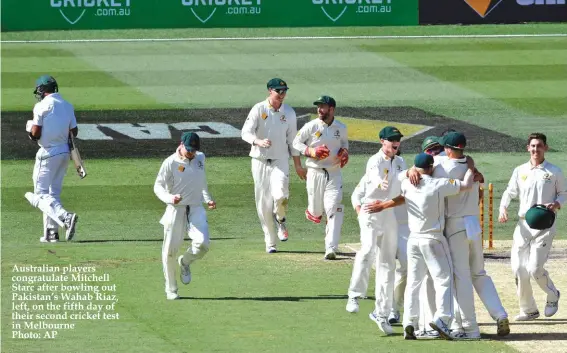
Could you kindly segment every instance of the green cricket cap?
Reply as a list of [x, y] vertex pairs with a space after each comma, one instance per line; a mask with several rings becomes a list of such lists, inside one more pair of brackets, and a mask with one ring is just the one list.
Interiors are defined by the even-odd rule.
[[440, 146], [439, 142], [439, 138], [436, 136], [428, 136], [430, 137], [426, 137], [422, 143], [421, 147], [422, 151], [425, 151], [435, 146]]
[[541, 204], [536, 204], [531, 207], [525, 214], [525, 219], [530, 228], [538, 230], [542, 230], [550, 228], [553, 226], [556, 217], [555, 212], [548, 209], [545, 205]]
[[381, 129], [379, 133], [379, 137], [380, 139], [391, 140], [396, 140], [400, 141], [403, 136], [401, 132], [395, 127], [391, 126], [387, 126], [382, 129]]
[[268, 89], [288, 89], [287, 83], [283, 80], [280, 78], [272, 78], [272, 79], [268, 81], [267, 86]]
[[194, 132], [184, 132], [181, 137], [181, 141], [188, 152], [194, 152], [199, 150], [200, 148], [200, 139], [198, 135]]
[[317, 100], [313, 102], [314, 105], [325, 104], [326, 104], [332, 107], [336, 107], [336, 103], [335, 99], [329, 96], [323, 95], [325, 96], [320, 96]]
[[450, 132], [440, 138], [439, 139], [439, 143], [443, 146], [448, 147], [459, 150], [463, 150], [466, 146], [466, 138], [463, 133], [455, 132]]
[[415, 156], [414, 163], [415, 167], [424, 169], [428, 169], [434, 165], [434, 160], [433, 156], [423, 152]]

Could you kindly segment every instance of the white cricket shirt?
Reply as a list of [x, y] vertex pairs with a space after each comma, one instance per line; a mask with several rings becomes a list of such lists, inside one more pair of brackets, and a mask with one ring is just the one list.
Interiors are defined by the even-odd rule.
[[[290, 155], [295, 156], [299, 156], [299, 152], [293, 148], [293, 140], [297, 132], [297, 120], [295, 112], [291, 107], [284, 103], [279, 110], [275, 110], [267, 100], [258, 103], [251, 109], [242, 129], [241, 134], [242, 139], [252, 145], [249, 155], [251, 157], [264, 160], [269, 159], [288, 159]], [[267, 139], [271, 140], [271, 146], [267, 148], [260, 147], [253, 144], [255, 139]]]
[[[446, 218], [461, 218], [467, 216], [474, 216], [479, 215], [479, 195], [478, 193], [479, 183], [475, 182], [470, 190], [464, 191], [456, 195], [450, 196], [445, 199], [445, 214]], [[454, 159], [445, 158], [440, 160], [440, 163], [435, 166], [433, 173], [433, 178], [448, 178], [463, 181], [468, 168], [466, 158]]]
[[347, 127], [341, 122], [336, 119], [334, 119], [331, 125], [327, 125], [323, 120], [317, 118], [307, 123], [302, 127], [293, 140], [293, 146], [299, 153], [303, 154], [307, 147], [316, 147], [326, 145], [330, 152], [328, 157], [322, 160], [309, 157], [306, 160], [306, 166], [312, 168], [318, 168], [333, 169], [340, 168], [340, 159], [337, 155], [340, 148], [344, 148], [348, 150], [348, 146]]
[[[390, 158], [385, 155], [380, 148], [380, 151], [374, 155], [368, 160], [365, 173], [366, 181], [365, 193], [363, 199], [363, 203], [369, 203], [378, 200], [387, 200], [399, 195], [399, 184], [398, 174], [405, 169], [405, 164], [401, 158], [397, 156]], [[385, 190], [383, 181], [387, 181], [387, 187]]]
[[182, 206], [183, 205], [198, 206], [205, 202], [211, 201], [211, 197], [208, 191], [205, 169], [205, 156], [202, 152], [197, 152], [194, 158], [190, 160], [181, 156], [178, 149], [176, 152], [164, 160], [158, 173], [154, 186], [154, 192], [161, 201], [169, 205], [173, 205], [173, 195], [179, 194], [182, 198], [180, 202], [176, 205]]
[[543, 204], [552, 203], [556, 201], [562, 206], [564, 205], [567, 197], [565, 178], [560, 168], [546, 161], [535, 167], [529, 161], [515, 168], [507, 187], [503, 194], [500, 205], [500, 212], [509, 206], [511, 200], [518, 197], [520, 202], [518, 216], [524, 217], [529, 208], [536, 204]]
[[77, 124], [73, 106], [61, 97], [59, 93], [52, 93], [45, 97], [40, 102], [36, 103], [33, 109], [33, 124], [42, 127], [41, 136], [37, 143], [41, 148], [41, 156], [45, 158], [55, 155], [70, 152], [68, 141], [70, 129], [77, 127]]
[[443, 236], [443, 232], [445, 223], [445, 197], [458, 194], [461, 187], [461, 181], [453, 179], [439, 178], [433, 178], [427, 175], [423, 175], [418, 186], [412, 185], [409, 179], [403, 180], [401, 186], [401, 195], [404, 196], [408, 211], [408, 224], [410, 231], [410, 236], [432, 238]]

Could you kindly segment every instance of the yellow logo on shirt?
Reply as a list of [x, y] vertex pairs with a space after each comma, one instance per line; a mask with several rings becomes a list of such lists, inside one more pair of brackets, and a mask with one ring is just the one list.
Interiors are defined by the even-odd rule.
[[318, 130], [315, 134], [315, 137], [318, 138], [321, 136], [321, 132], [319, 131]]
[[527, 177], [527, 175], [521, 175], [520, 177], [522, 181], [526, 181]]
[[388, 175], [389, 171], [388, 169], [384, 169], [384, 174], [387, 175]]
[[268, 114], [264, 112], [261, 114], [261, 117], [264, 121], [268, 116]]
[[184, 172], [185, 168], [183, 165], [179, 165], [178, 167], [178, 171], [180, 172]]
[[455, 180], [453, 179], [449, 179], [449, 183], [451, 184], [455, 184]]

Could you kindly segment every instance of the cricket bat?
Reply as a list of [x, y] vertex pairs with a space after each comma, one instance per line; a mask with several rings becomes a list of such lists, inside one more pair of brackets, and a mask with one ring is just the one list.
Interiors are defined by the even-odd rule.
[[83, 160], [82, 160], [78, 149], [73, 136], [71, 132], [69, 135], [69, 145], [71, 153], [71, 158], [73, 161], [77, 172], [79, 177], [82, 179], [86, 177], [87, 176], [87, 172], [84, 166]]

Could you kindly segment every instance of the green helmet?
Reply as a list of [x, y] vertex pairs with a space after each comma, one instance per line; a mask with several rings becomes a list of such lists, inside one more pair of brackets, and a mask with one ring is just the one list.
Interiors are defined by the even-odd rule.
[[34, 95], [35, 95], [37, 99], [41, 101], [46, 95], [46, 94], [58, 92], [58, 85], [54, 77], [48, 75], [44, 75], [36, 80], [36, 86], [34, 91]]

